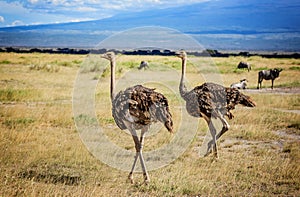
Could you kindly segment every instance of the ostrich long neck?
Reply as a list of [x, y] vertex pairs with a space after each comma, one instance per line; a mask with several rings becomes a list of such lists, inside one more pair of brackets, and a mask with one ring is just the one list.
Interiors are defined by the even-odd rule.
[[179, 88], [181, 97], [185, 99], [186, 95], [188, 92], [186, 87], [184, 83], [185, 83], [185, 79], [186, 65], [186, 58], [182, 58], [182, 72], [181, 77], [180, 84]]
[[116, 66], [115, 60], [113, 60], [109, 63], [111, 63], [111, 78], [110, 91], [111, 101], [113, 101], [115, 97], [115, 64]]

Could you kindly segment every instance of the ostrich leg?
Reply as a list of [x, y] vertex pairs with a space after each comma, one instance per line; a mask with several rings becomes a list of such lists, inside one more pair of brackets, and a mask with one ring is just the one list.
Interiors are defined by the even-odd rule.
[[221, 121], [223, 125], [222, 130], [217, 134], [216, 139], [217, 140], [227, 131], [228, 131], [230, 126], [229, 125], [229, 124], [223, 116], [221, 115], [219, 118]]
[[[228, 131], [230, 126], [229, 125], [225, 118], [224, 118], [221, 114], [219, 118], [223, 125], [222, 130], [217, 134], [215, 140], [214, 138], [208, 143], [210, 146], [208, 146], [208, 148], [207, 152], [205, 156], [206, 156], [210, 153], [211, 149], [211, 146], [213, 142], [214, 140], [216, 141], [227, 131]], [[216, 151], [216, 147], [215, 145], [215, 149]], [[216, 156], [218, 157], [217, 154]], [[210, 124], [212, 124], [211, 122]], [[213, 125], [212, 126], [213, 128]], [[211, 128], [210, 129], [211, 131]]]
[[142, 151], [144, 143], [144, 136], [147, 131], [148, 131], [149, 127], [150, 126], [147, 126], [141, 129], [140, 145], [140, 160], [142, 167], [144, 178], [145, 183], [147, 184], [151, 181], [150, 180], [146, 167], [142, 153]]
[[211, 120], [212, 119], [208, 119], [208, 120], [206, 119], [212, 138], [212, 139], [208, 144], [208, 148], [206, 154], [203, 156], [206, 156], [210, 154], [211, 147], [212, 149], [213, 147], [213, 150], [215, 158], [218, 158], [217, 150], [216, 137], [216, 130]]
[[140, 160], [144, 177], [145, 182], [146, 184], [150, 182], [149, 175], [148, 175], [144, 159], [142, 154], [142, 150], [144, 141], [144, 136], [147, 131], [148, 131], [149, 127], [144, 127], [141, 131], [141, 135], [140, 140], [139, 140], [135, 129], [131, 127], [129, 129], [133, 138], [135, 145], [136, 153], [132, 167], [131, 172], [130, 172], [128, 177], [132, 184], [133, 183], [134, 183], [133, 177], [133, 173], [137, 162], [137, 160], [140, 156]]
[[140, 142], [137, 135], [136, 130], [130, 125], [131, 126], [127, 126], [128, 130], [130, 131], [134, 141], [135, 145], [136, 153], [132, 167], [131, 172], [130, 172], [128, 177], [132, 184], [133, 182], [134, 184], [133, 175], [134, 169], [136, 165], [137, 160], [140, 154], [140, 146], [141, 148]]

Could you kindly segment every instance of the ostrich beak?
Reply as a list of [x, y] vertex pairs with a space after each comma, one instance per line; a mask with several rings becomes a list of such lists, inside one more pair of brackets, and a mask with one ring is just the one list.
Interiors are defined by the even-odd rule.
[[176, 57], [180, 57], [180, 52], [178, 51], [176, 51], [175, 54]]
[[183, 50], [179, 51], [176, 51], [175, 54], [177, 57], [182, 58], [186, 58], [187, 55], [185, 51]]

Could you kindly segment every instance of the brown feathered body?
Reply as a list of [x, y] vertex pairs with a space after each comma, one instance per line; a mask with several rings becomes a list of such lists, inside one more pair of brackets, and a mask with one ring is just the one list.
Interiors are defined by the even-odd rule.
[[[198, 117], [203, 117], [207, 123], [209, 128], [212, 139], [208, 142], [205, 157], [209, 154], [212, 147], [216, 159], [218, 157], [217, 152], [217, 146], [216, 142], [230, 127], [227, 121], [224, 116], [228, 116], [229, 119], [233, 118], [231, 110], [235, 109], [236, 104], [241, 104], [245, 106], [252, 107], [256, 105], [254, 101], [249, 97], [245, 95], [234, 88], [227, 88], [217, 84], [213, 83], [205, 83], [192, 89], [193, 90], [188, 91], [185, 85], [185, 78], [187, 59], [187, 55], [185, 51], [180, 51], [175, 54], [182, 60], [182, 71], [179, 89], [181, 97], [186, 101], [186, 107], [187, 111], [191, 116]], [[223, 125], [221, 130], [218, 133], [211, 120], [212, 118], [219, 119]]]
[[[144, 177], [144, 180], [146, 184], [150, 181], [142, 151], [144, 144], [144, 140], [145, 134], [149, 129], [151, 124], [158, 121], [162, 122], [169, 132], [173, 133], [173, 123], [171, 114], [169, 110], [169, 106], [167, 98], [162, 94], [157, 92], [153, 89], [147, 88], [141, 85], [137, 85], [126, 89], [115, 95], [115, 75], [116, 57], [114, 52], [108, 52], [100, 56], [110, 61], [111, 67], [110, 97], [112, 102], [112, 114], [115, 121], [118, 127], [122, 130], [128, 129], [132, 136], [133, 140], [135, 144], [136, 153], [132, 167], [128, 177], [133, 184], [133, 173], [138, 159], [139, 157]], [[136, 131], [136, 130], [142, 130], [139, 138]]]
[[157, 92], [152, 89], [145, 87], [141, 85], [135, 85], [137, 86], [130, 87], [123, 91], [120, 91], [115, 97], [112, 102], [112, 111], [113, 117], [115, 121], [119, 128], [123, 130], [127, 128], [125, 124], [125, 121], [133, 123], [135, 129], [140, 129], [147, 125], [149, 125], [154, 122], [160, 121], [164, 124], [168, 131], [172, 132], [173, 127], [172, 116], [169, 110], [169, 106], [167, 98], [162, 94]]
[[196, 87], [190, 91], [186, 91], [181, 93], [182, 96], [186, 102], [186, 106], [187, 112], [191, 115], [195, 117], [203, 117], [204, 115], [209, 118], [214, 117], [212, 118], [217, 118], [220, 114], [228, 116], [229, 119], [234, 118], [230, 110], [233, 110], [237, 104], [241, 104], [250, 107], [254, 107], [255, 103], [251, 99], [249, 96], [243, 94], [234, 88], [226, 88], [220, 85], [213, 83], [205, 83]]

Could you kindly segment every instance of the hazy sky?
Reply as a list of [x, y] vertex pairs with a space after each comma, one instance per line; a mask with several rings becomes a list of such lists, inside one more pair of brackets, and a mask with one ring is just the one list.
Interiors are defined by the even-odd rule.
[[148, 9], [163, 8], [179, 6], [213, 0], [0, 0], [0, 27], [24, 25], [55, 23], [70, 22], [90, 20], [99, 19], [112, 16], [119, 13], [146, 10]]

